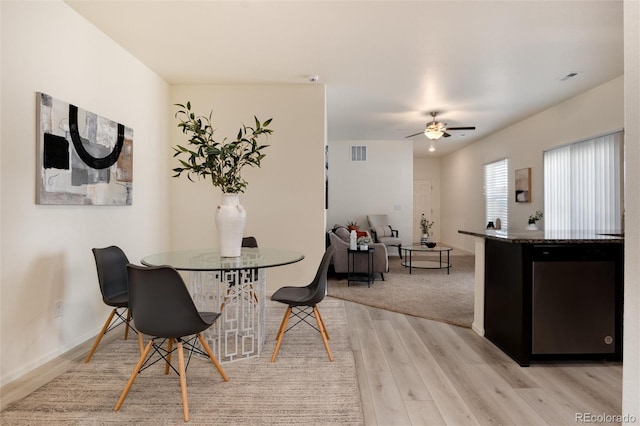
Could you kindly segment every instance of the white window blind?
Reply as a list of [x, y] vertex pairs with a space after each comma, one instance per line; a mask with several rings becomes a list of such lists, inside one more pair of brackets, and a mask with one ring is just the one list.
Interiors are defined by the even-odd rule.
[[502, 229], [508, 229], [508, 159], [502, 160], [483, 165], [485, 204], [485, 224], [491, 221], [495, 224], [496, 219], [500, 218]]
[[622, 163], [622, 133], [618, 132], [544, 152], [544, 182], [545, 228], [551, 230], [593, 230], [607, 232], [622, 230]]

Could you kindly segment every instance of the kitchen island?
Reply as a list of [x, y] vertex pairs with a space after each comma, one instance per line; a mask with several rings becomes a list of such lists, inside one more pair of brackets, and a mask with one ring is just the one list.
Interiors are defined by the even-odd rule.
[[476, 260], [474, 316], [473, 329], [493, 342], [522, 366], [528, 366], [531, 360], [592, 358], [620, 360], [622, 352], [623, 257], [624, 239], [621, 234], [590, 231], [530, 231], [512, 232], [496, 230], [468, 231], [460, 229], [459, 233], [474, 236]]

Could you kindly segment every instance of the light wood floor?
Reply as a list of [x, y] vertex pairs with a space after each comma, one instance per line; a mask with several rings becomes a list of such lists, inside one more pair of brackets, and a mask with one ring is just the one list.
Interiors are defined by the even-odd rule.
[[523, 369], [486, 339], [475, 334], [472, 330], [386, 311], [349, 302], [345, 303], [361, 392], [366, 425], [576, 425], [576, 413], [621, 415], [622, 363], [590, 362], [573, 362], [536, 364]]
[[[344, 301], [360, 387], [366, 425], [576, 425], [576, 413], [619, 415], [621, 411], [621, 395], [622, 367], [620, 363], [585, 363], [539, 364], [521, 368], [492, 344], [469, 329], [449, 325], [386, 311]], [[91, 339], [63, 356], [35, 370], [10, 386], [3, 387], [1, 397], [2, 409], [11, 402], [20, 399], [83, 359], [92, 344]], [[104, 342], [121, 337], [120, 333], [110, 333]]]

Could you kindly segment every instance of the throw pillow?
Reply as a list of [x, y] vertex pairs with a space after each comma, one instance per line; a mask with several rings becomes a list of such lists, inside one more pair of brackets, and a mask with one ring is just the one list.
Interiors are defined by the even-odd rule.
[[375, 231], [378, 238], [381, 237], [385, 237], [392, 236], [391, 226], [386, 226], [382, 227], [375, 227]]
[[334, 233], [344, 241], [348, 243], [350, 240], [350, 232], [345, 228], [341, 227], [341, 228], [336, 229]]

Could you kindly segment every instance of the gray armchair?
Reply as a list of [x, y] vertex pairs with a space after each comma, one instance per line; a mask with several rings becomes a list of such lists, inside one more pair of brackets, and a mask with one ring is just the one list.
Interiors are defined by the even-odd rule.
[[398, 255], [402, 258], [401, 249], [402, 242], [398, 234], [398, 230], [392, 229], [389, 223], [388, 215], [377, 214], [379, 215], [368, 215], [367, 217], [370, 227], [370, 231], [375, 242], [383, 243], [386, 247], [395, 246], [398, 248]]
[[[330, 245], [335, 247], [333, 258], [333, 263], [335, 272], [340, 273], [348, 273], [348, 255], [347, 251], [349, 247], [349, 231], [345, 228], [338, 228], [333, 231], [328, 231]], [[373, 269], [373, 273], [380, 273], [382, 280], [384, 280], [383, 273], [388, 272], [388, 258], [386, 246], [380, 243], [373, 243], [368, 246], [374, 248]], [[354, 272], [359, 273], [366, 273], [368, 269], [367, 260], [367, 256], [356, 256], [354, 259]]]

